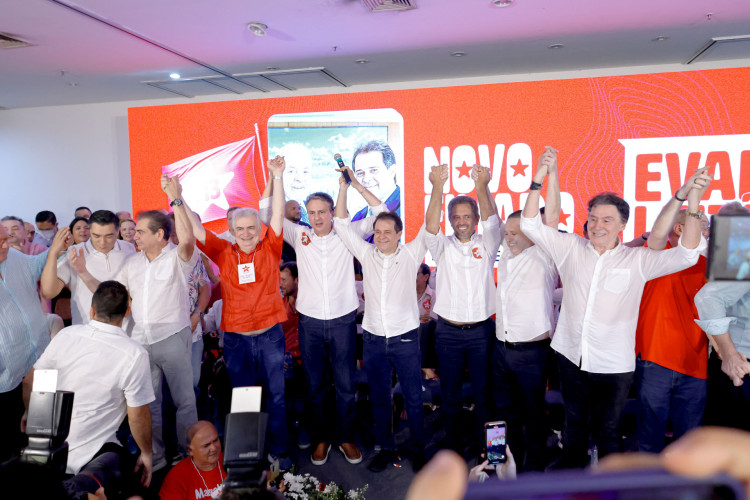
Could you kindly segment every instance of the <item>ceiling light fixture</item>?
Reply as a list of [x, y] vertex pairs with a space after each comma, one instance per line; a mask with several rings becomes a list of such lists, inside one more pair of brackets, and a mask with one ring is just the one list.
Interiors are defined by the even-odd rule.
[[453, 57], [463, 57], [467, 55], [466, 52], [460, 51], [455, 51], [457, 52], [452, 52], [450, 55]]
[[252, 33], [257, 36], [261, 36], [261, 37], [266, 35], [266, 31], [269, 27], [265, 24], [260, 22], [251, 22], [247, 24], [247, 29]]
[[170, 73], [169, 77], [174, 80], [176, 80], [180, 79], [181, 75], [179, 73], [173, 72], [174, 73]]
[[660, 42], [665, 41], [669, 39], [669, 36], [659, 36], [657, 37], [652, 39], [651, 41], [656, 42]]
[[557, 44], [552, 44], [548, 46], [548, 49], [553, 49], [553, 50], [565, 48], [563, 44], [555, 43]]
[[514, 2], [514, 0], [491, 0], [490, 4], [495, 7], [502, 8], [511, 6]]
[[369, 63], [369, 60], [365, 59], [358, 59], [354, 61], [358, 64], [365, 64]]
[[266, 70], [270, 71], [274, 71], [279, 69], [278, 67], [270, 66], [265, 68], [267, 69]]

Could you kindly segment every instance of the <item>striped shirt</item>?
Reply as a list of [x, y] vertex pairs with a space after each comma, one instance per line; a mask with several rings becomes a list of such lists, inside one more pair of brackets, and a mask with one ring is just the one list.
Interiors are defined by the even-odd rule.
[[14, 249], [10, 249], [6, 260], [0, 263], [0, 339], [0, 392], [9, 392], [18, 386], [49, 343], [49, 330], [45, 316], [41, 309], [37, 289], [37, 282], [40, 278], [47, 256], [47, 252], [34, 256], [27, 256]]

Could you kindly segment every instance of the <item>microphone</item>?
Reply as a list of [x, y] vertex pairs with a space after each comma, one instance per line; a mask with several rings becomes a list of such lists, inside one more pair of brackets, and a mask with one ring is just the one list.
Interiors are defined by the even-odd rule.
[[[336, 153], [334, 156], [334, 158], [338, 164], [339, 168], [344, 169], [345, 165], [340, 154]], [[351, 183], [351, 179], [347, 171], [343, 169], [342, 173], [348, 185]]]

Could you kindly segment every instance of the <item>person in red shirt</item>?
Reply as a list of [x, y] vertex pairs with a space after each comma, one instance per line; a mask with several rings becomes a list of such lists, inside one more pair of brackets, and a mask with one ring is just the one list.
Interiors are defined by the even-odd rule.
[[295, 261], [284, 262], [280, 266], [280, 291], [287, 316], [287, 320], [281, 323], [285, 338], [286, 350], [290, 352], [295, 360], [301, 357], [298, 328], [299, 322], [299, 314], [296, 308], [296, 303], [298, 287], [298, 269]]
[[[691, 429], [700, 425], [706, 404], [707, 384], [708, 338], [693, 320], [698, 318], [694, 300], [696, 294], [706, 282], [705, 276], [706, 258], [702, 254], [695, 266], [647, 282], [642, 297], [636, 333], [636, 350], [637, 360], [635, 378], [639, 401], [637, 437], [640, 451], [658, 453], [664, 450], [668, 419], [672, 416], [674, 437], [679, 438]], [[666, 221], [673, 221], [672, 227], [655, 227], [648, 237], [648, 247], [654, 250], [676, 247], [683, 232], [688, 211], [680, 209], [687, 190], [683, 185], [663, 210], [673, 213]], [[703, 237], [709, 237], [707, 216], [701, 215], [701, 228]]]
[[[282, 236], [284, 212], [284, 197], [274, 197], [270, 222], [264, 235], [257, 210], [250, 208], [239, 208], [232, 213], [232, 226], [236, 243], [231, 243], [206, 230], [191, 211], [187, 209], [198, 246], [209, 258], [219, 266], [221, 278], [220, 284], [223, 306], [220, 328], [224, 331], [224, 358], [232, 387], [263, 386], [269, 420], [269, 449], [272, 459], [280, 459], [280, 467], [284, 469], [292, 467], [287, 452], [288, 443], [283, 366], [285, 339], [281, 324], [287, 317], [279, 290], [280, 275], [279, 268], [283, 241]], [[286, 165], [283, 157], [278, 156], [268, 162], [275, 191], [283, 192], [282, 175]]]
[[189, 444], [187, 448], [189, 456], [182, 460], [169, 471], [159, 492], [159, 500], [197, 500], [218, 498], [222, 492], [223, 484], [227, 474], [223, 466], [223, 456], [221, 444], [217, 431], [213, 424], [207, 421], [198, 421], [188, 429], [188, 440]]

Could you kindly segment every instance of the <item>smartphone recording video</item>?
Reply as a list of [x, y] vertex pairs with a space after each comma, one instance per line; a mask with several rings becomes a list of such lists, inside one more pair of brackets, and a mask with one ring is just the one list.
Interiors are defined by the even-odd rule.
[[498, 421], [494, 422], [489, 422], [485, 423], [485, 437], [486, 453], [489, 464], [500, 464], [505, 463], [507, 459], [506, 448], [506, 423], [503, 421]]
[[711, 221], [711, 229], [707, 267], [707, 280], [712, 281], [718, 280], [733, 281], [750, 281], [750, 217], [741, 215], [727, 216], [713, 215]]

